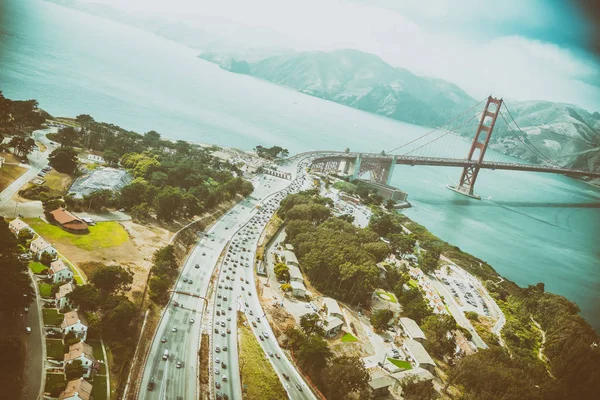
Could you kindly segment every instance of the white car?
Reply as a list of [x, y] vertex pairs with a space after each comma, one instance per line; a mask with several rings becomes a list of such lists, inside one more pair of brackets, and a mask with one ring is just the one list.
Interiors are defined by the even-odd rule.
[[31, 334], [32, 330], [31, 331], [31, 327], [27, 327], [25, 328], [26, 332], [26, 333]]

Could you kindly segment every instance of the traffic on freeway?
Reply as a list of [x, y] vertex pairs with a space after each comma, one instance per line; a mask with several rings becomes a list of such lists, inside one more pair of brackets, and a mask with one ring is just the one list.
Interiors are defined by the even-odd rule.
[[[288, 186], [291, 182], [282, 179], [260, 176], [251, 181], [255, 188], [251, 196], [233, 207], [228, 213], [221, 217], [207, 233], [202, 236], [184, 264], [173, 294], [163, 313], [151, 345], [149, 354], [146, 360], [141, 384], [138, 395], [139, 399], [186, 399], [197, 398], [198, 354], [201, 331], [201, 321], [207, 305], [207, 295], [211, 278], [219, 258], [227, 244], [241, 227], [245, 225], [260, 212], [259, 208], [263, 201]], [[237, 358], [234, 364], [226, 365], [225, 369], [236, 373], [219, 374], [219, 381], [234, 385], [241, 399]], [[232, 337], [235, 344], [235, 324], [224, 330], [227, 341]], [[297, 166], [296, 162], [287, 166], [295, 170]], [[251, 273], [247, 276], [249, 283], [253, 277]], [[236, 321], [226, 321], [226, 315], [223, 319], [230, 324]], [[237, 348], [231, 353], [237, 356]], [[237, 294], [231, 293], [230, 300]], [[228, 328], [233, 334], [226, 334]], [[222, 375], [226, 375], [225, 382]], [[252, 255], [247, 253], [251, 260]], [[252, 268], [246, 268], [251, 272]]]
[[[221, 265], [213, 301], [214, 301], [212, 333], [213, 337], [211, 359], [215, 396], [217, 400], [241, 399], [241, 385], [239, 381], [239, 364], [236, 332], [237, 328], [237, 311], [244, 312], [253, 332], [281, 380], [288, 394], [291, 399], [316, 399], [301, 376], [282, 351], [266, 319], [257, 294], [253, 269], [257, 246], [261, 233], [284, 197], [285, 195], [309, 188], [307, 177], [302, 173], [304, 162], [288, 166], [296, 177], [286, 188], [278, 192], [262, 203], [259, 211], [233, 236]], [[285, 181], [279, 178], [263, 176], [264, 183], [271, 186]]]

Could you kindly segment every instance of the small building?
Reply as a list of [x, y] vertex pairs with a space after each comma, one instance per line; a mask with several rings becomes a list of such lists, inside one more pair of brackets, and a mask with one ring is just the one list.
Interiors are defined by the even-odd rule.
[[302, 283], [304, 282], [303, 276], [300, 270], [297, 266], [292, 265], [288, 265], [290, 278], [290, 282], [294, 282], [294, 281]]
[[323, 303], [327, 310], [327, 315], [330, 317], [336, 317], [344, 321], [344, 317], [341, 309], [337, 301], [331, 298], [324, 297], [323, 299]]
[[434, 373], [436, 364], [425, 349], [422, 344], [414, 340], [410, 339], [406, 339], [403, 344], [403, 348], [410, 357], [411, 361], [418, 367], [427, 370], [432, 373]]
[[381, 397], [389, 395], [389, 387], [393, 385], [393, 380], [388, 376], [382, 375], [376, 376], [372, 376], [369, 382], [369, 386], [371, 387], [372, 391], [374, 397]]
[[406, 370], [397, 372], [390, 375], [391, 378], [394, 379], [393, 388], [396, 392], [397, 391], [401, 390], [401, 386], [404, 381], [408, 379], [413, 380], [418, 382], [423, 381], [430, 381], [434, 379], [434, 375], [426, 369], [420, 368], [413, 368], [415, 369]]
[[73, 273], [70, 269], [64, 262], [64, 261], [60, 258], [50, 264], [50, 268], [48, 270], [48, 276], [52, 279], [53, 283], [66, 282], [70, 281], [73, 277]]
[[96, 163], [103, 164], [105, 163], [105, 159], [101, 156], [92, 154], [88, 154], [87, 157], [88, 160]]
[[288, 250], [284, 250], [284, 255], [286, 262], [286, 263], [288, 266], [292, 265], [298, 267], [299, 267], [299, 263], [297, 258], [294, 252]]
[[60, 310], [68, 305], [69, 305], [69, 300], [67, 296], [69, 294], [74, 290], [74, 288], [73, 284], [69, 282], [64, 284], [60, 286], [56, 294], [55, 295], [55, 300], [56, 308]]
[[411, 268], [409, 269], [409, 273], [410, 277], [416, 280], [420, 280], [421, 279], [424, 277], [424, 274], [420, 268], [418, 268], [414, 267], [416, 268]]
[[33, 240], [30, 244], [30, 250], [36, 259], [40, 259], [45, 252], [51, 255], [53, 259], [56, 257], [56, 250], [47, 242], [40, 236]]
[[402, 328], [408, 338], [419, 342], [423, 342], [427, 338], [423, 332], [415, 321], [409, 318], [401, 317], [399, 321]]
[[50, 213], [58, 224], [64, 229], [69, 232], [76, 233], [84, 233], [88, 231], [88, 225], [82, 220], [63, 208], [58, 208]]
[[76, 336], [82, 340], [85, 340], [87, 336], [88, 325], [83, 317], [77, 310], [71, 311], [64, 314], [64, 319], [61, 325], [62, 332], [65, 336], [69, 332], [74, 332]]
[[9, 230], [17, 237], [18, 237], [20, 232], [24, 230], [29, 230], [27, 231], [33, 232], [33, 230], [29, 227], [30, 226], [18, 218], [15, 219], [9, 222]]
[[293, 252], [294, 251], [294, 247], [291, 243], [286, 243], [284, 249], [285, 247], [285, 250], [291, 251]]
[[93, 350], [91, 346], [82, 341], [78, 342], [69, 346], [69, 352], [64, 355], [64, 366], [73, 362], [76, 360], [80, 360], [82, 364], [87, 370], [83, 377], [88, 378], [91, 376], [92, 370], [96, 361], [93, 355]]
[[338, 334], [341, 330], [344, 324], [344, 321], [336, 317], [328, 317], [325, 321], [323, 328], [325, 329], [326, 336], [331, 337], [332, 337]]
[[64, 391], [59, 395], [58, 400], [91, 400], [92, 398], [91, 394], [93, 386], [87, 381], [82, 378], [79, 379], [68, 381]]
[[291, 280], [290, 284], [292, 288], [292, 292], [293, 296], [302, 298], [306, 296], [306, 294], [307, 290], [305, 286], [302, 282], [292, 281]]

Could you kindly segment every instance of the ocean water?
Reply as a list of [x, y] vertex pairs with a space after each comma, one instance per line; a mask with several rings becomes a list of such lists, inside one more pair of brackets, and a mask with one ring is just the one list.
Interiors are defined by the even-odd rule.
[[[154, 129], [166, 137], [249, 149], [258, 144], [267, 145], [277, 144], [296, 152], [321, 149], [342, 150], [348, 146], [354, 151], [379, 151], [400, 145], [427, 132], [425, 128], [395, 121], [308, 96], [247, 76], [232, 74], [198, 58], [195, 52], [183, 46], [141, 31], [39, 0], [5, 0], [0, 2], [0, 88], [7, 97], [18, 99], [34, 98], [52, 115], [73, 116], [83, 113], [141, 132]], [[545, 282], [547, 290], [563, 295], [579, 304], [583, 314], [596, 329], [600, 329], [600, 190], [582, 182], [560, 176], [510, 171], [481, 171], [475, 188], [484, 200], [475, 201], [447, 190], [444, 185], [456, 183], [461, 170], [454, 168], [396, 166], [392, 183], [408, 193], [413, 207], [404, 212], [443, 239], [489, 262], [499, 273], [521, 285]], [[463, 140], [448, 135], [444, 141], [444, 150], [448, 155], [463, 156], [469, 145]]]

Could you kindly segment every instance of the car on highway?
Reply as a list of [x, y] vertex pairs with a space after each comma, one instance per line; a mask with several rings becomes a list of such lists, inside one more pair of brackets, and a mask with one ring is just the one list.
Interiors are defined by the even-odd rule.
[[275, 357], [278, 359], [280, 359], [280, 355], [278, 354], [279, 353], [275, 354]]
[[172, 330], [172, 332], [177, 332], [177, 328], [175, 327], [173, 327]]
[[154, 389], [155, 385], [154, 379], [152, 376], [147, 386], [147, 390], [150, 391], [152, 391]]
[[268, 351], [268, 353], [269, 357], [273, 357], [275, 355], [270, 351]]
[[204, 252], [201, 254], [204, 256], [207, 254]]
[[255, 321], [254, 321], [252, 321], [253, 328], [254, 326], [256, 329], [257, 325]]
[[283, 379], [289, 380], [290, 378], [286, 373], [282, 373], [282, 376], [285, 378]]
[[26, 333], [31, 334], [32, 332], [31, 327], [26, 327], [25, 329]]
[[219, 334], [219, 329], [217, 328], [215, 328], [214, 331], [215, 334]]
[[162, 343], [166, 343], [167, 341], [166, 337], [162, 337], [161, 341]]
[[215, 375], [219, 375], [220, 374], [220, 370], [218, 369], [219, 368], [215, 369]]
[[195, 320], [192, 318], [190, 318], [189, 323], [194, 323]]
[[189, 280], [185, 277], [183, 279], [184, 284], [185, 283]]
[[226, 345], [225, 344], [222, 348], [223, 351], [227, 351], [227, 349], [228, 349]]
[[181, 368], [182, 366], [182, 365], [181, 361], [177, 361], [176, 366], [176, 368]]
[[200, 268], [200, 265], [199, 264], [195, 264], [195, 268], [198, 269]]
[[222, 362], [221, 365], [222, 368], [225, 369], [227, 368], [227, 364], [224, 362]]
[[192, 279], [189, 279], [188, 282], [190, 284], [194, 283], [193, 282]]
[[226, 382], [227, 380], [227, 376], [225, 375], [222, 376], [222, 381]]
[[220, 359], [218, 358], [216, 358], [215, 361], [215, 363], [219, 364], [220, 363]]

